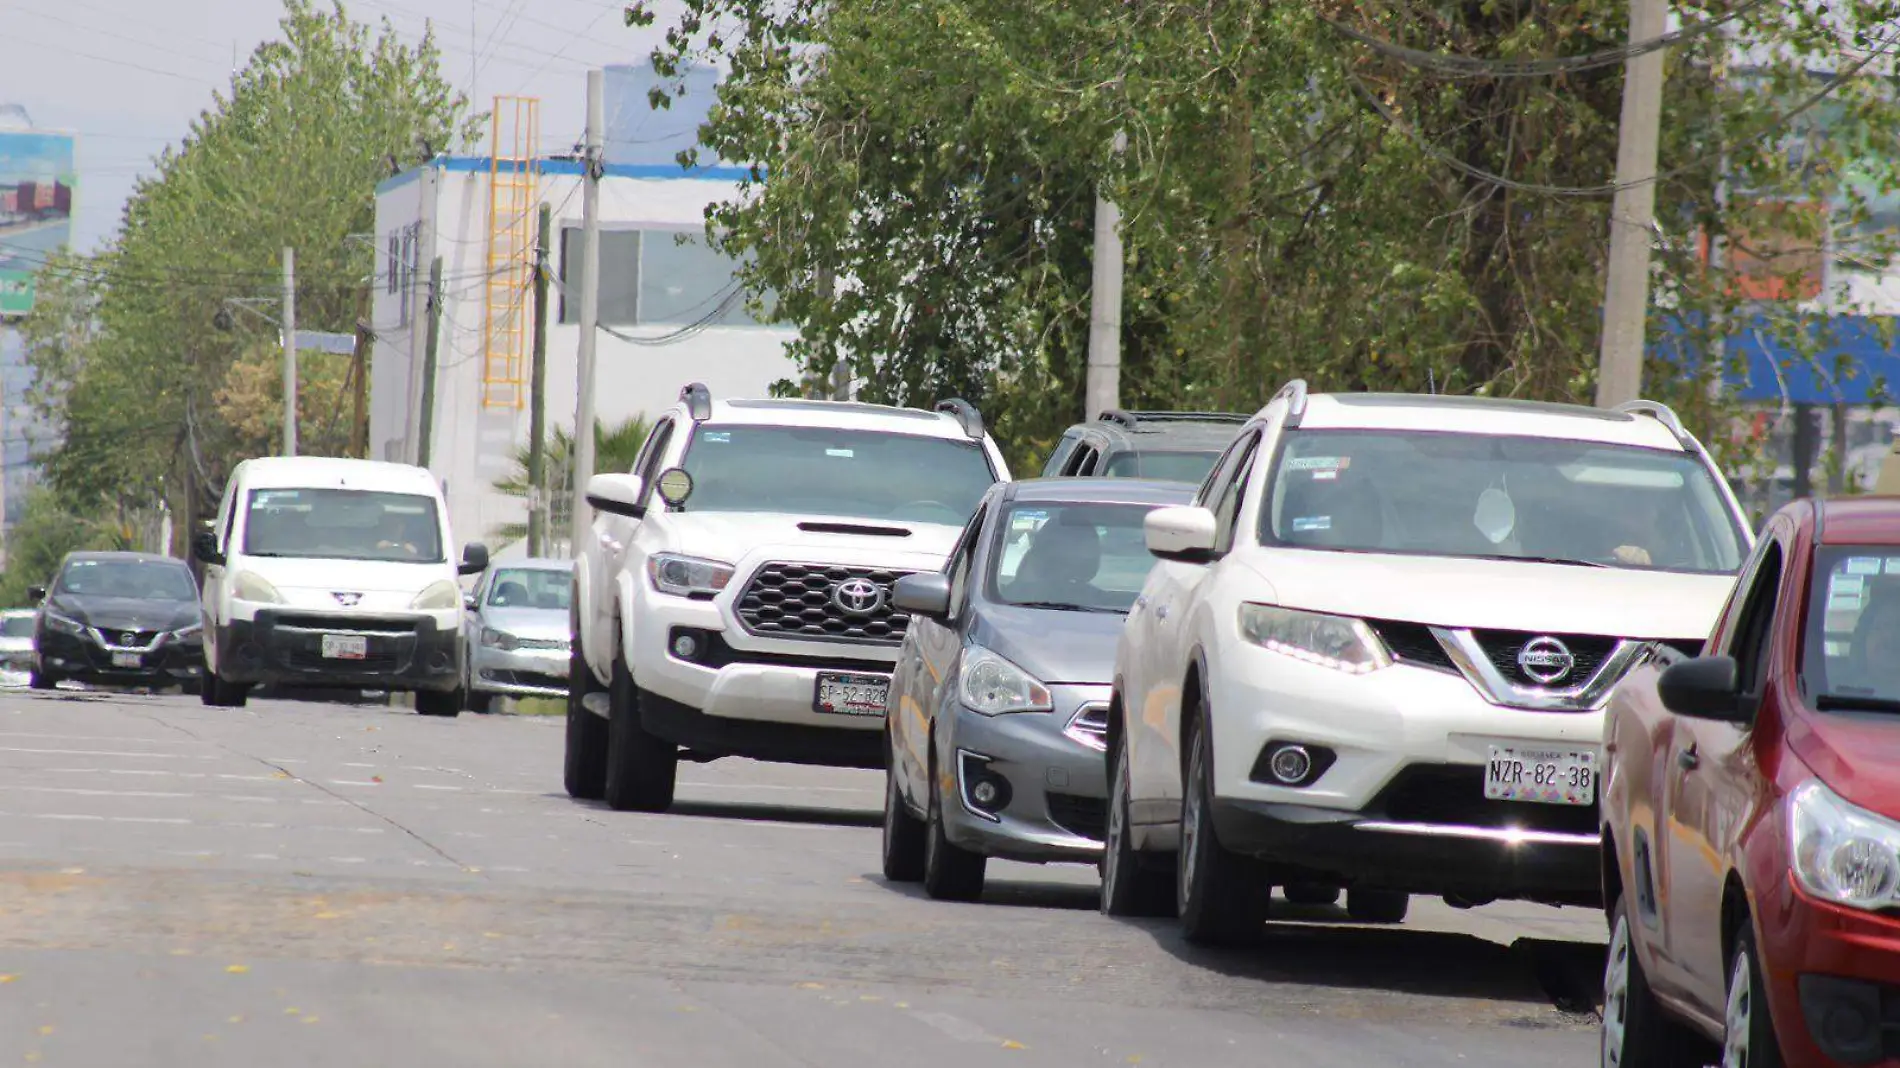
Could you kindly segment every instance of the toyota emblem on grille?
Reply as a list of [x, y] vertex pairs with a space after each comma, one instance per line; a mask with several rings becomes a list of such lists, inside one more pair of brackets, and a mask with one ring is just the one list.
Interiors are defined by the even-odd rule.
[[867, 578], [853, 578], [840, 583], [832, 590], [831, 599], [840, 610], [849, 615], [859, 617], [869, 616], [883, 606], [885, 594], [881, 586]]
[[361, 598], [362, 594], [357, 592], [333, 592], [333, 596], [342, 607], [353, 607], [357, 605]]
[[1526, 676], [1540, 683], [1549, 684], [1558, 682], [1569, 676], [1575, 666], [1575, 656], [1564, 643], [1554, 637], [1542, 636], [1527, 641], [1518, 652], [1517, 663]]

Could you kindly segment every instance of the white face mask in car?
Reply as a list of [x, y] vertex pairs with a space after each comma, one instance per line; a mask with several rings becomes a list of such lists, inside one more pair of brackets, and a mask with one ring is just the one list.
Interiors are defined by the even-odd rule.
[[1491, 488], [1481, 492], [1473, 517], [1474, 524], [1481, 534], [1494, 545], [1502, 544], [1513, 532], [1515, 523], [1515, 512], [1513, 502], [1507, 493], [1497, 488]]

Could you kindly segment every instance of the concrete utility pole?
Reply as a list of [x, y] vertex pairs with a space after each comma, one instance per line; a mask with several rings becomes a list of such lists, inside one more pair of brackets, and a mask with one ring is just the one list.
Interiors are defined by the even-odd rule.
[[[1104, 410], [1119, 406], [1120, 353], [1124, 256], [1120, 230], [1120, 213], [1118, 207], [1098, 190], [1095, 203], [1090, 322], [1085, 390], [1085, 419], [1094, 422]], [[1126, 149], [1125, 133], [1117, 131], [1114, 141], [1114, 152], [1118, 156]]]
[[548, 528], [548, 508], [545, 463], [546, 354], [548, 325], [549, 285], [548, 267], [551, 241], [551, 209], [544, 201], [539, 209], [534, 268], [534, 311], [530, 382], [530, 437], [528, 457], [528, 493], [529, 515], [527, 536], [529, 557], [538, 557], [544, 555]]
[[577, 557], [592, 524], [585, 498], [585, 485], [593, 473], [595, 408], [594, 393], [599, 287], [599, 191], [604, 131], [604, 75], [600, 69], [588, 70], [586, 89], [587, 108], [584, 141], [582, 203], [583, 219], [579, 278], [579, 341], [577, 357], [577, 402], [572, 438], [572, 492], [569, 553]]
[[410, 332], [408, 382], [403, 438], [404, 460], [413, 463], [419, 460], [417, 435], [418, 403], [422, 390], [422, 353], [427, 343], [425, 332], [427, 328], [425, 281], [419, 268], [424, 255], [433, 255], [436, 244], [435, 228], [438, 200], [438, 174], [433, 158], [423, 163], [419, 181], [421, 203], [414, 241], [414, 261], [405, 260], [412, 270], [409, 282]]
[[428, 278], [428, 295], [426, 308], [427, 326], [420, 409], [418, 419], [417, 465], [427, 468], [431, 461], [441, 310], [442, 259], [439, 255], [432, 258]]
[[[1612, 202], [1609, 250], [1596, 403], [1607, 409], [1639, 397], [1641, 392], [1660, 120], [1664, 74], [1664, 50], [1655, 50], [1626, 60], [1616, 173], [1617, 190]], [[1630, 0], [1629, 43], [1634, 44], [1660, 37], [1666, 30], [1666, 0]]]
[[295, 294], [294, 249], [285, 246], [283, 254], [282, 328], [284, 360], [284, 405], [283, 456], [297, 456], [298, 375], [295, 318]]

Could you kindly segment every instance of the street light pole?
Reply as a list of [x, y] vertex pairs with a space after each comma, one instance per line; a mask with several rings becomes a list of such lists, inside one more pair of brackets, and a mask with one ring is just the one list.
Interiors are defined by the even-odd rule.
[[298, 375], [295, 314], [295, 283], [294, 250], [287, 246], [283, 250], [282, 332], [283, 338], [284, 411], [283, 456], [297, 456]]
[[587, 74], [582, 199], [583, 220], [580, 263], [576, 414], [572, 435], [572, 500], [570, 508], [570, 553], [578, 558], [584, 539], [592, 525], [585, 499], [586, 484], [593, 473], [595, 408], [594, 395], [599, 279], [599, 185], [604, 142], [604, 73], [595, 68]]

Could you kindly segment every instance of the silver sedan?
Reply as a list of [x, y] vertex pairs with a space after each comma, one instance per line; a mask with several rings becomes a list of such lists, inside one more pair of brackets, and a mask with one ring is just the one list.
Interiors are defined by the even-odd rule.
[[486, 713], [496, 696], [540, 696], [564, 698], [568, 691], [570, 634], [571, 561], [552, 559], [531, 559], [496, 563], [482, 577], [468, 597], [465, 623], [468, 709]]

